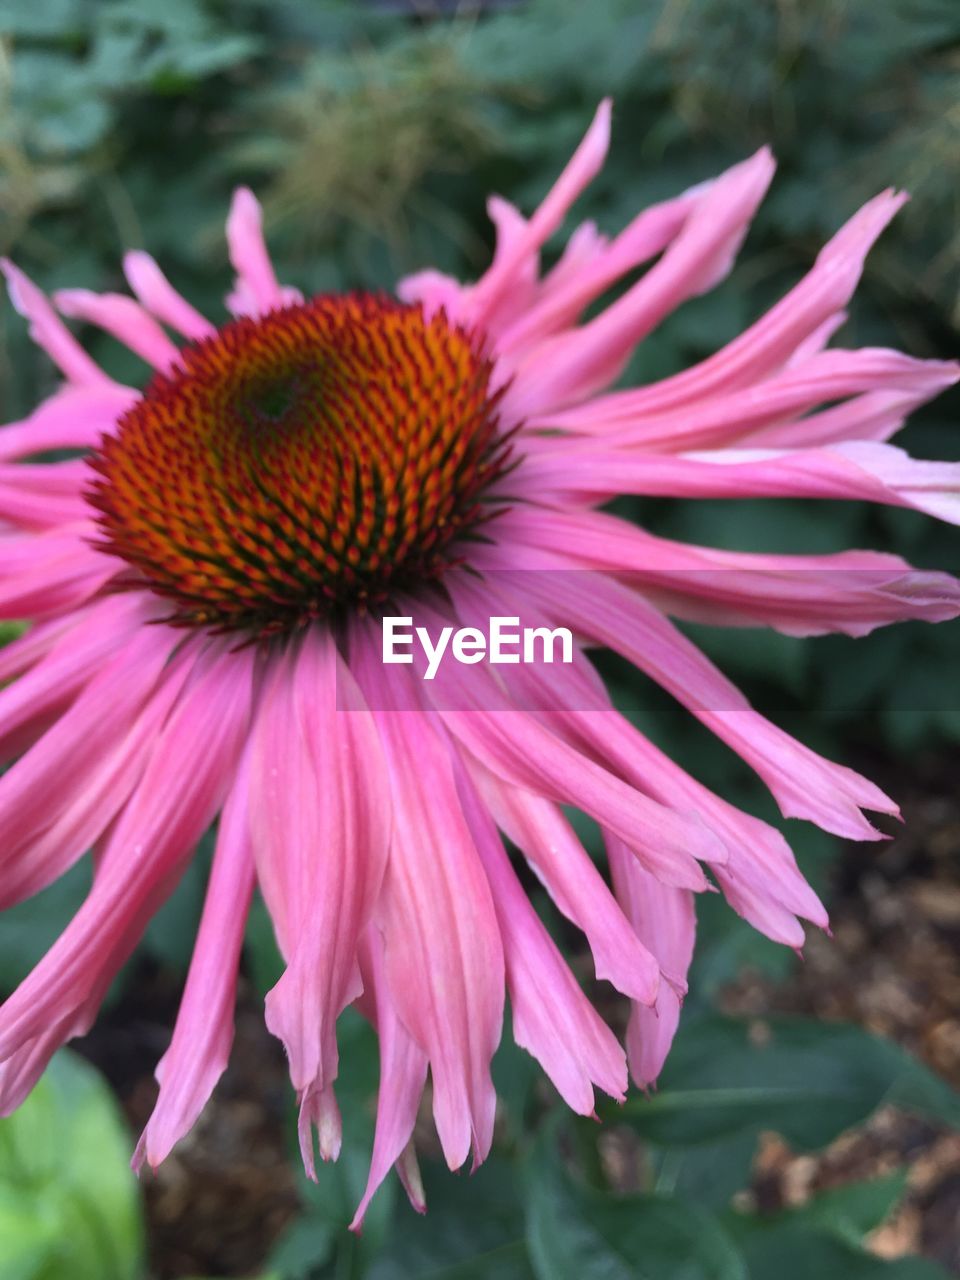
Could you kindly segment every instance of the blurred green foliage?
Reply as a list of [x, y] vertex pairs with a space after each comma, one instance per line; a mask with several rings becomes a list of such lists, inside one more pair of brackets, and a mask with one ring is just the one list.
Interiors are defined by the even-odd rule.
[[[324, 0], [0, 0], [0, 244], [45, 286], [122, 287], [120, 256], [129, 247], [147, 247], [199, 307], [219, 316], [229, 276], [221, 229], [233, 185], [247, 181], [263, 197], [280, 277], [307, 290], [391, 285], [400, 274], [429, 264], [468, 278], [482, 270], [492, 241], [483, 201], [495, 190], [529, 210], [567, 159], [601, 95], [615, 95], [615, 133], [610, 163], [576, 210], [614, 232], [643, 206], [707, 177], [769, 141], [781, 167], [733, 275], [709, 296], [689, 302], [642, 345], [627, 377], [655, 379], [703, 357], [734, 336], [809, 266], [819, 246], [863, 200], [888, 184], [908, 187], [915, 197], [873, 254], [841, 342], [902, 346], [918, 355], [956, 355], [960, 307], [960, 7], [955, 0], [524, 0], [511, 5], [400, 5]], [[717, 989], [748, 963], [781, 973], [793, 961], [712, 900], [700, 904], [700, 943], [685, 1026], [656, 1098], [631, 1102], [614, 1120], [634, 1132], [646, 1158], [644, 1194], [622, 1197], [598, 1179], [595, 1128], [557, 1118], [527, 1057], [505, 1042], [494, 1065], [505, 1118], [495, 1159], [468, 1182], [427, 1165], [428, 1219], [416, 1221], [389, 1184], [377, 1197], [360, 1241], [344, 1233], [365, 1176], [377, 1053], [360, 1019], [343, 1020], [345, 1154], [303, 1193], [304, 1211], [275, 1251], [281, 1280], [334, 1276], [479, 1278], [719, 1280], [838, 1276], [879, 1280], [935, 1280], [937, 1269], [920, 1261], [880, 1262], [862, 1244], [901, 1195], [902, 1178], [843, 1189], [771, 1219], [730, 1210], [732, 1194], [746, 1186], [760, 1128], [777, 1128], [800, 1146], [818, 1148], [892, 1098], [955, 1125], [957, 1100], [899, 1051], [852, 1028], [767, 1023], [765, 1048], [710, 1008]], [[784, 726], [837, 759], [882, 744], [892, 757], [960, 741], [959, 625], [897, 627], [862, 640], [794, 641], [768, 633], [694, 629], [698, 642]], [[819, 503], [626, 503], [624, 512], [671, 537], [742, 549], [827, 551], [855, 545], [897, 549], [923, 565], [958, 569], [958, 533], [912, 513]], [[743, 767], [653, 689], [610, 659], [604, 672], [625, 712], [723, 795], [771, 817], [770, 803]], [[13, 986], [85, 892], [84, 869], [0, 922], [0, 988]], [[0, 1213], [23, 1211], [23, 1259], [4, 1262], [3, 1276], [60, 1280], [48, 1264], [71, 1202], [69, 1158], [62, 1178], [52, 1167], [32, 1201], [0, 1198]], [[0, 396], [8, 419], [25, 412], [53, 387], [53, 372], [9, 307], [0, 310]], [[145, 944], [155, 964], [183, 972], [203, 889], [201, 868], [154, 923]], [[917, 455], [960, 458], [956, 393], [920, 414], [903, 441]], [[249, 935], [246, 967], [262, 990], [279, 972], [268, 921], [258, 906]], [[789, 835], [814, 881], [827, 886], [835, 842], [790, 825]], [[129, 1268], [138, 1252], [126, 1183], [107, 1172], [97, 1203], [115, 1203]], [[116, 376], [140, 383], [146, 371], [102, 334], [88, 333], [91, 349]], [[59, 1105], [62, 1066], [0, 1136]], [[112, 1151], [116, 1119], [101, 1100], [84, 1112]]]
[[115, 1103], [106, 1085], [89, 1065], [68, 1052], [58, 1055], [26, 1103], [13, 1116], [0, 1120], [0, 1272], [5, 1280], [138, 1280], [142, 1274], [142, 1231], [137, 1184], [129, 1166], [131, 1145]]

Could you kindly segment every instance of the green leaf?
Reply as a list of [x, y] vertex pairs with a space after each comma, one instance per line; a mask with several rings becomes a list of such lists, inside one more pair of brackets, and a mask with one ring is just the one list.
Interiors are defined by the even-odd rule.
[[747, 1261], [751, 1280], [766, 1280], [773, 1275], [779, 1280], [800, 1280], [812, 1275], [858, 1280], [946, 1280], [944, 1271], [920, 1258], [904, 1258], [890, 1264], [862, 1249], [863, 1238], [890, 1216], [906, 1186], [906, 1170], [879, 1179], [842, 1186], [820, 1194], [802, 1206], [771, 1215], [729, 1213], [724, 1219]]
[[744, 1131], [716, 1142], [680, 1147], [659, 1147], [648, 1143], [646, 1154], [651, 1165], [653, 1190], [660, 1194], [677, 1195], [710, 1210], [726, 1209], [735, 1193], [749, 1187], [757, 1140], [756, 1132]]
[[527, 1240], [534, 1269], [540, 1280], [745, 1280], [746, 1272], [737, 1249], [720, 1223], [704, 1210], [678, 1198], [663, 1196], [618, 1196], [577, 1185], [555, 1163], [555, 1154], [542, 1147], [532, 1173], [528, 1204]]
[[738, 1233], [738, 1242], [746, 1260], [750, 1280], [809, 1280], [812, 1276], [841, 1280], [948, 1280], [948, 1274], [935, 1264], [919, 1258], [910, 1257], [888, 1262], [837, 1239], [792, 1224], [785, 1227], [758, 1226], [749, 1232]]
[[815, 1226], [827, 1233], [853, 1244], [859, 1244], [865, 1236], [880, 1226], [894, 1210], [904, 1193], [907, 1181], [907, 1170], [901, 1170], [884, 1177], [833, 1188], [815, 1197], [804, 1206], [787, 1212], [792, 1220]]
[[711, 1014], [688, 1022], [681, 1030], [655, 1095], [630, 1099], [617, 1113], [651, 1141], [668, 1146], [713, 1142], [728, 1135], [765, 1128], [777, 1130], [796, 1147], [809, 1150], [825, 1146], [846, 1129], [864, 1120], [883, 1102], [893, 1102], [960, 1126], [960, 1099], [950, 1088], [894, 1045], [853, 1026], [774, 1017], [756, 1023]]
[[59, 1053], [25, 1104], [9, 1118], [0, 1121], [0, 1274], [7, 1280], [110, 1280], [138, 1280], [143, 1246], [138, 1185], [129, 1167], [130, 1141], [111, 1095], [96, 1071], [75, 1055]]
[[522, 1201], [512, 1165], [494, 1155], [472, 1176], [454, 1176], [439, 1163], [424, 1167], [428, 1213], [420, 1219], [405, 1205], [399, 1206], [393, 1227], [383, 1250], [367, 1275], [367, 1280], [475, 1280], [533, 1280], [534, 1273], [529, 1262], [525, 1240]]

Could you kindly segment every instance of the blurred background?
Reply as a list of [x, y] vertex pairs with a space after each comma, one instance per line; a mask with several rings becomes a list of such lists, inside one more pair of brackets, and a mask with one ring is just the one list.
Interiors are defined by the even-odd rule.
[[[862, 1280], [935, 1280], [960, 1271], [960, 674], [960, 624], [901, 626], [866, 638], [795, 641], [763, 632], [689, 630], [764, 711], [818, 750], [863, 770], [901, 801], [906, 821], [884, 844], [852, 847], [791, 822], [787, 836], [834, 913], [834, 939], [812, 935], [802, 960], [755, 935], [716, 900], [701, 902], [699, 948], [682, 1030], [657, 1094], [601, 1109], [602, 1126], [567, 1115], [528, 1057], [505, 1041], [494, 1066], [502, 1099], [494, 1157], [473, 1177], [443, 1171], [428, 1122], [419, 1135], [431, 1212], [418, 1220], [391, 1179], [376, 1199], [360, 1239], [344, 1231], [366, 1176], [377, 1074], [375, 1042], [360, 1019], [342, 1019], [344, 1156], [309, 1187], [293, 1152], [293, 1105], [280, 1048], [262, 1028], [262, 997], [279, 973], [267, 916], [256, 909], [245, 953], [234, 1062], [197, 1128], [157, 1174], [138, 1185], [126, 1171], [132, 1137], [149, 1115], [202, 901], [204, 851], [117, 983], [94, 1033], [61, 1056], [26, 1108], [0, 1125], [0, 1277], [9, 1280], [182, 1280], [188, 1277], [559, 1280], [798, 1280], [814, 1275]], [[122, 288], [121, 252], [146, 247], [197, 305], [218, 317], [229, 275], [221, 229], [233, 185], [247, 182], [262, 196], [280, 278], [310, 291], [380, 285], [427, 264], [469, 278], [483, 269], [492, 243], [483, 200], [496, 190], [529, 211], [562, 166], [604, 94], [617, 100], [611, 161], [575, 211], [614, 232], [640, 209], [771, 143], [781, 167], [733, 275], [709, 296], [688, 303], [643, 345], [627, 380], [658, 378], [705, 356], [734, 335], [809, 267], [819, 246], [864, 199], [891, 184], [914, 196], [871, 257], [842, 344], [896, 345], [922, 356], [956, 356], [960, 310], [960, 3], [950, 0], [511, 0], [482, 4], [339, 0], [0, 0], [0, 246], [46, 287]], [[841, 504], [649, 502], [622, 509], [667, 536], [736, 549], [830, 551], [852, 546], [894, 549], [923, 566], [960, 570], [960, 534], [914, 513]], [[770, 803], [736, 759], [694, 727], [649, 685], [600, 656], [620, 706], [675, 757], [727, 797], [773, 820]], [[49, 945], [86, 890], [83, 868], [0, 920], [0, 995], [11, 989]], [[54, 387], [52, 369], [6, 304], [0, 310], [0, 404], [12, 420]], [[960, 459], [957, 394], [920, 413], [902, 441], [916, 455]], [[93, 331], [89, 347], [113, 374], [141, 384], [143, 368]], [[587, 985], [581, 941], [540, 903]], [[611, 990], [590, 991], [615, 1026], [626, 1010]]]

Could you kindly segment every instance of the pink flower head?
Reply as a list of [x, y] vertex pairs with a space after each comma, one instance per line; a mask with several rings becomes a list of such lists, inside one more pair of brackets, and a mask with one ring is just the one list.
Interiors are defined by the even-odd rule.
[[[286, 968], [266, 1000], [267, 1025], [284, 1043], [300, 1105], [304, 1163], [339, 1152], [337, 1016], [355, 1002], [380, 1035], [381, 1081], [370, 1180], [355, 1222], [394, 1163], [417, 1209], [424, 1206], [411, 1135], [429, 1071], [438, 1139], [451, 1168], [489, 1153], [497, 1104], [490, 1071], [509, 991], [514, 1033], [577, 1113], [592, 1114], [596, 1087], [615, 1098], [657, 1079], [677, 1023], [695, 936], [694, 895], [717, 884], [735, 911], [772, 939], [799, 948], [805, 920], [823, 928], [828, 918], [778, 831], [730, 805], [677, 766], [612, 707], [584, 651], [609, 646], [661, 685], [760, 774], [785, 814], [859, 840], [878, 835], [863, 811], [897, 812], [894, 803], [862, 776], [817, 754], [760, 716], [669, 618], [857, 635], [904, 617], [940, 621], [960, 613], [958, 583], [870, 551], [816, 557], [734, 553], [666, 541], [597, 508], [613, 496], [867, 498], [960, 522], [960, 468], [912, 460], [888, 441], [912, 409], [958, 379], [957, 366], [879, 349], [829, 349], [870, 247], [904, 199], [881, 193], [833, 237], [803, 280], [729, 346], [685, 372], [633, 390], [609, 390], [637, 346], [677, 307], [726, 276], [774, 171], [767, 150], [641, 215], [611, 239], [582, 224], [553, 268], [541, 274], [540, 252], [605, 159], [611, 107], [605, 102], [567, 167], [529, 220], [500, 198], [489, 202], [498, 242], [489, 271], [469, 286], [429, 270], [400, 282], [396, 295], [303, 296], [276, 280], [253, 195], [238, 191], [226, 227], [236, 281], [222, 326], [197, 313], [143, 252], [124, 260], [133, 297], [71, 290], [47, 298], [13, 265], [5, 266], [12, 302], [63, 375], [62, 387], [26, 419], [0, 430], [0, 617], [32, 623], [0, 656], [0, 746], [10, 767], [0, 780], [1, 902], [10, 905], [44, 888], [93, 848], [94, 885], [72, 923], [0, 1011], [0, 1103], [16, 1108], [61, 1043], [87, 1031], [109, 986], [212, 823], [219, 822], [206, 904], [172, 1041], [157, 1069], [159, 1096], [135, 1157], [156, 1166], [195, 1121], [229, 1058], [239, 954], [252, 890], [260, 887]], [[573, 636], [571, 660], [424, 678], [423, 663], [384, 665], [381, 626], [388, 613], [443, 627], [514, 615]], [[625, 1051], [581, 990], [524, 891], [502, 837], [507, 836], [590, 945], [597, 972], [633, 1002]], [[113, 382], [80, 347], [63, 317], [101, 327], [153, 367], [141, 390]], [[562, 810], [569, 804], [591, 816], [606, 834], [610, 880], [586, 853]], [[580, 318], [614, 283], [645, 265], [643, 275], [590, 320]], [[40, 466], [32, 459], [50, 449], [87, 455]]]

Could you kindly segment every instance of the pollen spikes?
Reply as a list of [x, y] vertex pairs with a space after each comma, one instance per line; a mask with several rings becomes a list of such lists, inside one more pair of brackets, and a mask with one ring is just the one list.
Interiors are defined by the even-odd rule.
[[325, 295], [254, 318], [241, 318], [181, 352], [181, 368], [156, 378], [89, 460], [97, 475], [87, 497], [100, 513], [101, 548], [129, 562], [124, 585], [148, 586], [174, 603], [170, 623], [264, 635], [289, 631], [343, 608], [381, 601], [393, 590], [437, 579], [457, 557], [451, 545], [496, 511], [483, 502], [484, 490], [508, 467], [509, 440], [498, 431], [497, 394], [490, 391], [491, 362], [471, 335], [449, 323], [441, 311], [427, 321], [420, 308], [374, 294]]

